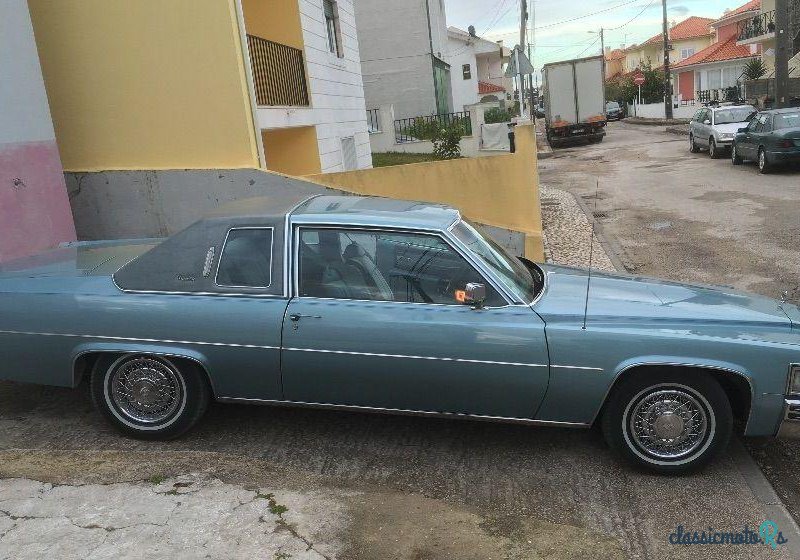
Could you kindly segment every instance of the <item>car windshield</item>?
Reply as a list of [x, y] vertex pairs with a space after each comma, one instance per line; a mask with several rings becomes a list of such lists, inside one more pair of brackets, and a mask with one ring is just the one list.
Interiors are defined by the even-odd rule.
[[738, 108], [723, 109], [715, 112], [715, 124], [726, 124], [746, 122], [750, 120], [752, 116], [756, 114], [757, 111], [751, 107], [740, 107]]
[[784, 113], [782, 114], [776, 114], [774, 120], [774, 130], [792, 128], [800, 128], [800, 113]]
[[490, 269], [496, 274], [506, 287], [526, 303], [532, 301], [536, 295], [537, 290], [535, 281], [531, 273], [520, 260], [512, 256], [489, 236], [480, 231], [479, 227], [462, 220], [451, 230], [456, 238], [467, 247]]
[[606, 108], [607, 106], [607, 110], [612, 110], [621, 108], [620, 107], [620, 105], [616, 102], [608, 102]]

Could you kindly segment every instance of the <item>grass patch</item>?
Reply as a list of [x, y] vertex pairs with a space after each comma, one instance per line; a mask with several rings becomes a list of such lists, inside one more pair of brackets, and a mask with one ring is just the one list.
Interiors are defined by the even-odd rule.
[[158, 485], [165, 481], [166, 477], [162, 475], [154, 475], [149, 478], [149, 482], [154, 485]]
[[400, 165], [433, 161], [439, 161], [443, 160], [434, 154], [403, 153], [401, 152], [386, 152], [382, 153], [373, 153], [372, 156], [373, 167], [380, 167]]

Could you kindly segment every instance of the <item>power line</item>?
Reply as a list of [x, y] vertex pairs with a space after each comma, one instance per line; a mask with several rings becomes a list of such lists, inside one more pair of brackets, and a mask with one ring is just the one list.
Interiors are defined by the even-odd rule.
[[648, 9], [652, 6], [655, 0], [651, 0], [638, 14], [623, 24], [617, 27], [605, 29], [608, 31], [613, 31], [618, 30], [625, 27], [640, 17]]
[[578, 16], [557, 22], [536, 27], [535, 29], [539, 30], [557, 26], [587, 18], [592, 16], [610, 11], [641, 1], [642, 0], [629, 0], [629, 1], [607, 8]]
[[575, 57], [575, 58], [579, 58], [584, 54], [591, 48], [600, 41], [600, 37], [598, 36], [597, 38]]

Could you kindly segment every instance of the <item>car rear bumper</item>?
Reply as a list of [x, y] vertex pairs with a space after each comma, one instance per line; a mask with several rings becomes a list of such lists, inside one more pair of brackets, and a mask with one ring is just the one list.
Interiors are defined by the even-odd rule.
[[800, 439], [800, 399], [785, 399], [784, 411], [778, 432], [777, 437], [785, 439]]
[[767, 151], [770, 161], [779, 163], [786, 162], [800, 162], [800, 149], [790, 149], [783, 151]]

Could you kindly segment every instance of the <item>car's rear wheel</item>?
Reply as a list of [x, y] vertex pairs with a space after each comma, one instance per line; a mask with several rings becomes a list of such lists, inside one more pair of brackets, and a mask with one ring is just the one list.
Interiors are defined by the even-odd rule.
[[734, 142], [731, 146], [731, 160], [733, 165], [741, 165], [743, 161], [741, 157], [738, 152], [738, 150], [735, 143]]
[[699, 153], [700, 149], [699, 148], [695, 142], [694, 137], [691, 133], [689, 137], [690, 152], [693, 153]]
[[159, 440], [172, 439], [180, 436], [196, 424], [205, 412], [211, 396], [206, 379], [199, 367], [187, 361], [171, 359], [163, 356], [144, 354], [108, 354], [100, 357], [93, 368], [91, 378], [91, 394], [95, 406], [117, 429], [127, 435], [142, 439]]
[[642, 374], [625, 379], [615, 389], [604, 411], [602, 426], [605, 437], [609, 445], [635, 464], [659, 472], [683, 472], [700, 468], [727, 446], [732, 432], [733, 418], [730, 404], [725, 393], [716, 380], [704, 373], [664, 370], [652, 375]]
[[712, 136], [709, 140], [709, 154], [712, 159], [717, 159], [719, 156], [719, 150], [713, 137]]
[[772, 166], [765, 151], [763, 147], [760, 147], [758, 153], [758, 169], [761, 174], [767, 174], [771, 172]]

